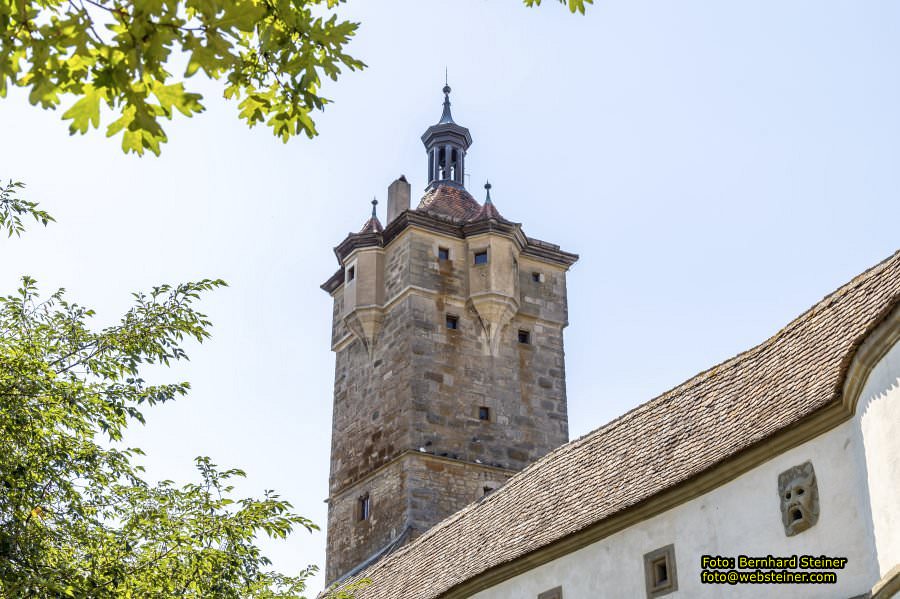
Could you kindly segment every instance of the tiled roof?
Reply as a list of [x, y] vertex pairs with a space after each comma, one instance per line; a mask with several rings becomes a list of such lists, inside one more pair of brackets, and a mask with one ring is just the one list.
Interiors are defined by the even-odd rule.
[[482, 206], [477, 214], [472, 218], [472, 222], [476, 222], [493, 219], [498, 221], [507, 222], [499, 212], [493, 202], [488, 201]]
[[463, 188], [453, 185], [441, 184], [426, 191], [419, 204], [417, 210], [450, 218], [458, 222], [467, 222], [473, 219], [481, 209], [480, 204]]
[[378, 233], [383, 232], [383, 227], [380, 222], [376, 216], [372, 216], [366, 222], [363, 226], [359, 233], [363, 234], [366, 233]]
[[858, 344], [900, 301], [900, 251], [831, 294], [765, 342], [702, 373], [581, 438], [563, 445], [509, 480], [501, 489], [443, 521], [413, 542], [365, 570], [360, 576], [370, 578], [373, 583], [355, 595], [359, 599], [428, 599], [437, 597], [463, 582], [605, 520], [657, 494], [679, 485], [762, 441], [829, 404], [840, 401], [840, 391], [847, 365]]

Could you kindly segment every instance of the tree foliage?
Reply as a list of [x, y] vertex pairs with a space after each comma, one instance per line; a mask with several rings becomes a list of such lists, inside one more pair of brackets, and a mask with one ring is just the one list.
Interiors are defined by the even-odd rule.
[[[63, 114], [72, 134], [99, 127], [104, 119], [107, 137], [120, 135], [124, 152], [160, 154], [160, 145], [169, 139], [161, 123], [178, 113], [190, 117], [204, 110], [202, 95], [186, 87], [197, 72], [224, 83], [223, 96], [236, 102], [240, 118], [251, 127], [264, 122], [283, 142], [298, 134], [317, 135], [312, 113], [329, 103], [319, 92], [324, 78], [336, 80], [344, 69], [357, 70], [366, 65], [344, 51], [360, 24], [340, 19], [335, 11], [344, 0], [0, 0], [0, 98], [5, 96], [10, 85], [29, 89], [30, 103], [54, 110], [66, 99], [67, 107]], [[587, 0], [559, 0], [573, 12], [584, 12]], [[523, 0], [527, 6], [539, 5], [541, 0]]]
[[23, 183], [10, 180], [6, 185], [0, 184], [0, 231], [5, 229], [9, 238], [13, 235], [20, 236], [25, 229], [22, 218], [28, 216], [45, 225], [54, 220], [48, 213], [38, 208], [38, 203], [25, 200], [18, 196], [17, 192], [25, 187]]
[[[234, 497], [233, 480], [245, 474], [237, 469], [221, 469], [207, 458], [197, 458], [198, 482], [180, 486], [168, 481], [150, 485], [142, 479], [142, 468], [134, 462], [141, 450], [121, 447], [122, 434], [130, 422], [143, 422], [143, 409], [181, 397], [190, 389], [187, 382], [149, 384], [141, 375], [148, 365], [166, 365], [188, 358], [183, 344], [190, 340], [201, 342], [209, 337], [210, 320], [194, 306], [202, 294], [225, 285], [221, 280], [205, 280], [173, 286], [161, 285], [133, 296], [133, 304], [117, 324], [98, 330], [90, 326], [95, 311], [68, 300], [62, 289], [42, 299], [34, 280], [24, 276], [18, 292], [0, 298], [0, 597], [7, 599], [72, 597], [98, 599], [132, 597], [261, 598], [300, 597], [314, 566], [290, 576], [273, 571], [256, 542], [259, 533], [282, 539], [295, 529], [315, 530], [315, 524], [293, 512], [290, 504], [269, 490], [259, 499]], [[0, 210], [0, 225], [8, 226], [11, 213]]]
[[[565, 4], [572, 13], [578, 12], [579, 13], [584, 14], [586, 9], [586, 5], [593, 4], [593, 0], [559, 0], [560, 4]], [[529, 7], [540, 6], [542, 0], [523, 0], [525, 5]]]
[[[184, 81], [198, 72], [225, 82], [224, 95], [238, 103], [240, 118], [252, 126], [263, 122], [284, 140], [303, 132], [312, 138], [316, 131], [309, 112], [323, 107], [327, 100], [318, 94], [324, 76], [335, 80], [343, 69], [359, 69], [365, 65], [343, 51], [359, 25], [338, 18], [334, 10], [342, 0], [0, 0], [0, 97], [6, 94], [9, 85], [30, 88], [29, 101], [44, 108], [56, 108], [67, 93], [78, 98], [63, 114], [73, 133], [100, 126], [102, 106], [110, 109], [114, 118], [106, 127], [107, 136], [121, 134], [123, 151], [141, 153], [148, 149], [157, 154], [167, 138], [159, 120], [172, 118], [176, 111], [188, 117], [203, 110], [200, 94], [187, 90]], [[172, 76], [176, 68], [183, 71], [181, 76]]]

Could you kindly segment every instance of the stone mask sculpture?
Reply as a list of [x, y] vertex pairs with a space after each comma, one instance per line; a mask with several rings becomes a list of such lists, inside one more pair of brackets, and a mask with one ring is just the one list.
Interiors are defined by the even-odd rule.
[[812, 463], [808, 461], [779, 474], [778, 487], [783, 524], [786, 536], [793, 536], [810, 528], [816, 524], [819, 516], [819, 503], [817, 483]]

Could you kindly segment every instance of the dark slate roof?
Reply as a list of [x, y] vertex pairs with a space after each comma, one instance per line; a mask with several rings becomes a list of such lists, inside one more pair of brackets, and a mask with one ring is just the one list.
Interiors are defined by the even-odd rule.
[[440, 523], [413, 542], [365, 570], [358, 576], [371, 579], [372, 584], [356, 594], [357, 599], [432, 599], [490, 569], [515, 560], [602, 521], [686, 481], [774, 435], [829, 404], [839, 402], [844, 375], [858, 344], [900, 301], [900, 251], [826, 297], [765, 342], [702, 373], [581, 438], [562, 446], [510, 479], [503, 487]]
[[456, 222], [470, 222], [479, 212], [482, 206], [463, 188], [455, 185], [441, 184], [427, 190], [416, 210], [443, 217], [448, 217]]

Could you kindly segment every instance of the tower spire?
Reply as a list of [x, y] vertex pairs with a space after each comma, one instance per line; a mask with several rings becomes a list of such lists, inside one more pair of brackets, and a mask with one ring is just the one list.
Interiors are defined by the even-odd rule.
[[449, 96], [451, 89], [449, 85], [445, 83], [445, 85], [442, 90], [444, 94], [443, 110], [441, 118], [438, 124], [455, 124], [452, 117], [451, 112]]
[[428, 178], [429, 188], [444, 184], [463, 188], [465, 184], [464, 173], [464, 161], [466, 152], [473, 142], [468, 129], [457, 124], [452, 118], [449, 97], [451, 89], [446, 80], [445, 70], [445, 85], [442, 90], [444, 95], [443, 110], [440, 120], [423, 134], [422, 139], [428, 155]]
[[379, 233], [383, 231], [383, 227], [377, 217], [376, 209], [378, 202], [374, 196], [372, 202], [371, 200], [372, 208], [371, 217], [364, 223], [363, 227], [360, 231], [360, 233]]

